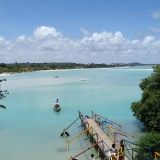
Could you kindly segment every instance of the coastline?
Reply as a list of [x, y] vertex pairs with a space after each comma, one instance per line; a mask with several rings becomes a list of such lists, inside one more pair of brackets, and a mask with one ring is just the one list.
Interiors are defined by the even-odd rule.
[[10, 75], [15, 73], [10, 72], [3, 72], [5, 73], [0, 73], [0, 76], [10, 76]]
[[[36, 71], [32, 70], [28, 71], [16, 72], [2, 72], [1, 71], [0, 76], [10, 76], [12, 74], [24, 73], [33, 72], [46, 72], [44, 71], [48, 72], [53, 71], [51, 72], [56, 71], [62, 71], [77, 70], [84, 70], [99, 69], [114, 69], [112, 68], [119, 69], [127, 68], [134, 67], [132, 66], [114, 66], [112, 67], [101, 67], [103, 68], [98, 67], [97, 69], [97, 67], [93, 68], [95, 67], [91, 68], [81, 68], [67, 69], [69, 68], [65, 69], [55, 69], [41, 70], [34, 70]], [[137, 66], [133, 66], [135, 67], [137, 67]]]

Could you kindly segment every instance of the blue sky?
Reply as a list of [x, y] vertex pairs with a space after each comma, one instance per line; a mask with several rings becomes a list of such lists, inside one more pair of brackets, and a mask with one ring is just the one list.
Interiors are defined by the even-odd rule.
[[160, 63], [160, 0], [79, 0], [0, 0], [0, 63], [27, 62], [65, 62], [88, 63], [104, 63], [108, 64], [113, 63], [127, 63], [131, 62], [152, 63]]

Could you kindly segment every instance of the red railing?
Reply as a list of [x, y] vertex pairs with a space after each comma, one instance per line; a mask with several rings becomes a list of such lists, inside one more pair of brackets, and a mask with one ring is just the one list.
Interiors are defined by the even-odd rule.
[[74, 159], [82, 154], [95, 146], [102, 142], [101, 140], [100, 142], [98, 142], [85, 150], [73, 157], [71, 157], [71, 160], [75, 160]]

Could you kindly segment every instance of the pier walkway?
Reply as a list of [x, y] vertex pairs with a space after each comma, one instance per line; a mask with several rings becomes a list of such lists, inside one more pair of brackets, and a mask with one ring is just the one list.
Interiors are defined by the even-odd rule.
[[[92, 118], [86, 118], [86, 120], [89, 124], [89, 126], [91, 126], [93, 130], [91, 131], [92, 133], [94, 129], [94, 132], [99, 136], [98, 143], [101, 139], [106, 145], [103, 146], [105, 147], [104, 150], [108, 150], [112, 146], [113, 142], [104, 132]], [[101, 147], [100, 144], [99, 147]], [[107, 154], [106, 152], [105, 154]]]
[[[104, 156], [109, 158], [110, 156], [109, 152], [108, 152], [114, 142], [114, 140], [107, 135], [100, 127], [98, 122], [96, 122], [93, 118], [85, 117], [85, 122], [87, 122], [86, 124], [88, 123], [89, 126], [87, 127], [92, 127], [92, 130], [89, 130], [90, 134], [92, 135], [96, 134], [98, 138], [97, 137], [97, 142], [103, 141], [103, 146], [100, 142], [98, 145], [99, 149], [104, 153]], [[119, 144], [115, 147], [119, 148]], [[126, 158], [125, 156], [125, 160], [128, 160], [127, 156]], [[95, 137], [94, 139], [96, 139]], [[116, 160], [116, 157], [115, 158]]]
[[[71, 156], [70, 160], [74, 160], [79, 156], [85, 152], [89, 150], [94, 147], [98, 149], [98, 156], [94, 158], [97, 158], [103, 156], [103, 159], [107, 160], [110, 159], [111, 156], [110, 149], [111, 148], [113, 143], [115, 144], [117, 149], [119, 150], [120, 145], [120, 141], [122, 141], [124, 142], [125, 150], [125, 160], [128, 160], [133, 158], [133, 145], [135, 148], [134, 137], [134, 136], [125, 132], [122, 131], [122, 126], [97, 114], [96, 114], [92, 111], [91, 117], [87, 116], [84, 116], [79, 110], [79, 117], [81, 121], [81, 127], [83, 127], [84, 131], [75, 137], [70, 140], [67, 140], [66, 143], [66, 149], [69, 150], [69, 143], [83, 134], [87, 134], [86, 135], [87, 138], [84, 140], [90, 139], [91, 145], [90, 147], [89, 147], [85, 150], [75, 156]], [[112, 159], [117, 160], [118, 160], [118, 156], [113, 156]], [[126, 152], [127, 149], [127, 154]]]

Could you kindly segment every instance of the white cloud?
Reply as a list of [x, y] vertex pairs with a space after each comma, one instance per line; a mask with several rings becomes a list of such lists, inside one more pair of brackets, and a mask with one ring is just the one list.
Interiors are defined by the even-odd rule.
[[122, 32], [117, 31], [114, 36], [109, 39], [110, 44], [117, 45], [118, 45], [122, 44], [124, 39], [122, 34], [120, 33]]
[[160, 40], [155, 40], [154, 36], [148, 36], [141, 40], [140, 39], [126, 40], [123, 35], [120, 31], [113, 33], [104, 31], [100, 33], [94, 33], [85, 37], [81, 39], [75, 40], [64, 37], [60, 32], [57, 32], [55, 28], [51, 27], [42, 26], [33, 31], [33, 36], [29, 37], [23, 35], [18, 37], [14, 40], [10, 41], [4, 40], [6, 39], [0, 36], [0, 63], [2, 62], [6, 63], [18, 61], [17, 62], [69, 62], [86, 63], [103, 63], [122, 62], [126, 63], [136, 61], [146, 63], [158, 63], [160, 59]]
[[157, 19], [159, 19], [160, 17], [160, 12], [156, 11], [149, 10], [151, 14], [152, 18]]
[[160, 33], [160, 28], [154, 27], [149, 27], [149, 30], [156, 33]]
[[17, 42], [24, 42], [26, 37], [25, 35], [21, 35], [23, 36], [19, 36], [17, 39]]
[[60, 38], [58, 37], [62, 37], [61, 33], [56, 31], [56, 29], [52, 27], [40, 26], [42, 27], [38, 27], [33, 33], [35, 38], [40, 39], [44, 38], [48, 36], [55, 37]]
[[154, 39], [155, 38], [151, 36], [147, 36], [147, 38], [146, 36], [142, 43], [143, 44], [150, 44]]
[[90, 34], [90, 32], [86, 30], [82, 27], [80, 29], [84, 36], [89, 36]]
[[5, 40], [4, 38], [0, 36], [0, 46], [5, 46], [9, 44], [9, 41]]
[[134, 40], [130, 43], [135, 44], [137, 45], [141, 42], [137, 39]]

